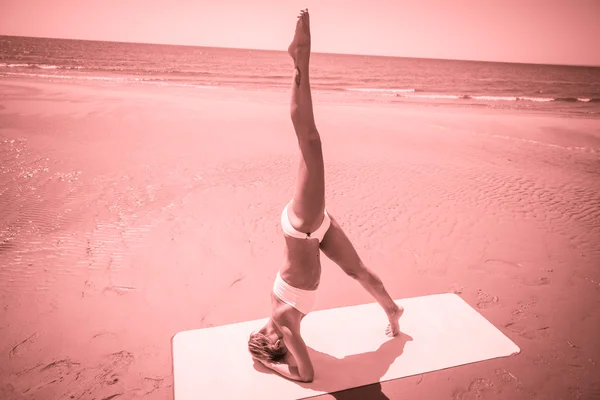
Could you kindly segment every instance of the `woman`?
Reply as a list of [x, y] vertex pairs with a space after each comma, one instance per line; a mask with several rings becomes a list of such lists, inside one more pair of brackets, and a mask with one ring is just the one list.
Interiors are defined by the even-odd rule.
[[390, 337], [399, 333], [398, 321], [403, 311], [390, 297], [378, 276], [364, 265], [347, 237], [332, 215], [325, 210], [324, 165], [320, 137], [314, 120], [309, 79], [309, 62], [311, 45], [308, 9], [300, 11], [294, 37], [288, 51], [294, 62], [295, 69], [291, 103], [291, 118], [297, 137], [301, 154], [300, 165], [293, 198], [283, 211], [281, 221], [286, 244], [284, 264], [277, 275], [272, 292], [272, 316], [264, 327], [250, 335], [248, 347], [254, 359], [287, 378], [310, 383], [314, 377], [314, 370], [305, 344], [300, 333], [301, 320], [314, 308], [321, 272], [319, 256], [321, 251], [344, 270], [351, 277], [357, 280], [378, 302], [387, 314], [390, 323], [385, 331]]

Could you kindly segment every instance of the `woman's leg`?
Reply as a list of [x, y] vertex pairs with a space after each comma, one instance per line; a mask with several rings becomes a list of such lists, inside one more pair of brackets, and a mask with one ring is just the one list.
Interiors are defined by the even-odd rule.
[[390, 323], [386, 331], [391, 336], [396, 336], [399, 332], [399, 320], [404, 310], [396, 304], [387, 291], [380, 277], [363, 263], [353, 245], [333, 215], [329, 214], [331, 221], [331, 225], [320, 244], [320, 248], [326, 256], [334, 262], [349, 276], [353, 278], [360, 283], [367, 292], [370, 293], [381, 306], [388, 317]]
[[288, 49], [290, 55], [294, 61], [294, 78], [292, 89], [291, 106], [290, 110], [291, 118], [297, 137], [301, 154], [296, 184], [292, 204], [290, 208], [292, 213], [290, 221], [294, 227], [300, 231], [310, 233], [317, 229], [323, 221], [325, 202], [324, 165], [321, 140], [315, 124], [309, 79], [310, 39], [310, 24], [308, 10], [302, 10], [298, 18], [294, 38]]

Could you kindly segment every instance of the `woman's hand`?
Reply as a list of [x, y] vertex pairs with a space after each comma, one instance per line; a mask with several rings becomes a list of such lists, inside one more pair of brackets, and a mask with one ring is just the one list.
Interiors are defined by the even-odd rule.
[[[297, 381], [306, 381], [301, 378], [298, 372], [298, 369], [296, 365], [289, 364], [286, 362], [276, 363], [271, 361], [254, 358], [254, 359], [262, 364], [266, 367], [281, 375], [286, 378]], [[295, 361], [292, 356], [291, 360], [295, 363]], [[287, 361], [287, 356], [285, 360]]]
[[270, 361], [261, 359], [254, 357], [252, 357], [255, 362], [258, 362], [262, 364], [267, 367], [269, 367], [269, 365], [267, 365], [271, 362]]
[[258, 361], [265, 366], [269, 368], [271, 368], [270, 366], [272, 363], [273, 362], [269, 360], [257, 359], [257, 361]]

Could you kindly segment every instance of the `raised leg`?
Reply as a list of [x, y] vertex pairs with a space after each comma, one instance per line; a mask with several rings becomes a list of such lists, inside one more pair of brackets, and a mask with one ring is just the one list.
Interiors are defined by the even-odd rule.
[[386, 329], [386, 334], [393, 337], [399, 333], [399, 320], [404, 310], [395, 303], [387, 291], [382, 281], [377, 274], [363, 263], [351, 242], [333, 215], [329, 211], [328, 213], [331, 219], [331, 225], [320, 244], [320, 248], [326, 256], [334, 262], [349, 276], [356, 280], [381, 306], [388, 317], [389, 323]]
[[288, 210], [291, 224], [296, 229], [302, 232], [310, 233], [317, 229], [323, 221], [325, 204], [324, 164], [321, 139], [314, 118], [309, 77], [310, 45], [310, 24], [308, 10], [302, 10], [298, 18], [294, 37], [288, 51], [294, 62], [294, 75], [290, 110], [291, 118], [297, 137], [301, 154], [297, 178], [292, 203]]

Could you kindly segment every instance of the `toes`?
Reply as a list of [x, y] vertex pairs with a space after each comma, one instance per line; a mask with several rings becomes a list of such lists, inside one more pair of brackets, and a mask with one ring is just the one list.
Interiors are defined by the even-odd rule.
[[308, 15], [308, 9], [301, 9], [299, 13], [299, 17], [303, 17], [307, 15]]

